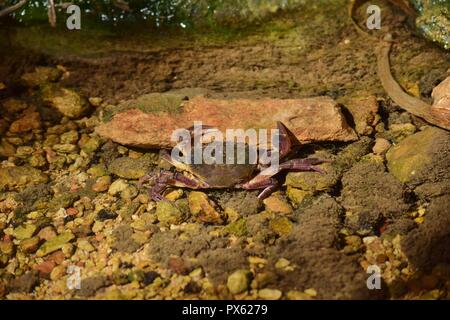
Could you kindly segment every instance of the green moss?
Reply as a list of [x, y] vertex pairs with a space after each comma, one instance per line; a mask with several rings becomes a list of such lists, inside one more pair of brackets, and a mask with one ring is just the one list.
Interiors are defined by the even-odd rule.
[[140, 110], [145, 113], [168, 113], [172, 114], [181, 113], [183, 109], [183, 103], [185, 100], [185, 96], [180, 94], [164, 93], [151, 93], [149, 94], [143, 95], [133, 100], [129, 100], [123, 103], [118, 106], [114, 106], [110, 105], [105, 108], [105, 115], [102, 120], [104, 122], [108, 122], [113, 118], [114, 114], [128, 110], [132, 109], [136, 109]]
[[246, 235], [247, 231], [247, 224], [245, 219], [243, 218], [240, 219], [232, 223], [228, 224], [225, 228], [226, 231], [235, 235], [239, 237], [244, 236]]

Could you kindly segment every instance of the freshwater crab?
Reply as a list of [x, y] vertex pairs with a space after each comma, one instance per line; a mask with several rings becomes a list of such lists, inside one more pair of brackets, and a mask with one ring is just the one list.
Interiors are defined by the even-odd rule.
[[[162, 150], [161, 155], [168, 162], [175, 167], [175, 171], [161, 170], [158, 174], [146, 175], [139, 180], [140, 185], [148, 180], [152, 186], [149, 191], [151, 198], [155, 201], [167, 200], [162, 196], [167, 187], [172, 186], [181, 187], [191, 189], [211, 189], [234, 188], [249, 190], [262, 190], [258, 197], [261, 200], [269, 196], [278, 186], [278, 182], [273, 176], [284, 170], [307, 171], [314, 171], [320, 173], [325, 173], [324, 170], [316, 165], [331, 161], [317, 158], [304, 158], [306, 159], [295, 158], [281, 162], [278, 166], [274, 167], [268, 166], [264, 167], [261, 163], [227, 164], [187, 164], [173, 159], [167, 151]], [[291, 138], [287, 128], [281, 122], [277, 122], [277, 126], [279, 134], [279, 157], [280, 161], [287, 158], [293, 149], [294, 143], [299, 143]], [[201, 130], [210, 130], [214, 127], [203, 126]], [[194, 129], [190, 128], [188, 130], [192, 133]], [[246, 153], [250, 150], [245, 147]]]

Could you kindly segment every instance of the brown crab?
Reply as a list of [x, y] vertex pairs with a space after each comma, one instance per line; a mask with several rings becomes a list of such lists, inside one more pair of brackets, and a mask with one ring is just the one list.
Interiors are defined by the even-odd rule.
[[[244, 164], [187, 164], [173, 159], [167, 151], [162, 151], [161, 156], [167, 161], [175, 167], [175, 171], [162, 170], [156, 175], [147, 175], [140, 179], [140, 184], [146, 181], [150, 181], [152, 186], [149, 192], [152, 199], [156, 201], [165, 200], [163, 193], [167, 187], [172, 186], [194, 189], [205, 189], [236, 188], [250, 190], [262, 189], [262, 191], [257, 198], [263, 199], [269, 196], [278, 186], [278, 181], [273, 177], [283, 170], [308, 171], [315, 171], [323, 174], [326, 171], [316, 165], [331, 161], [317, 158], [304, 158], [306, 159], [295, 158], [281, 162], [277, 167], [263, 166], [259, 161], [255, 164], [247, 162], [248, 158], [249, 147], [246, 143], [246, 155]], [[288, 157], [297, 141], [293, 140], [287, 129], [281, 122], [277, 122], [277, 126], [279, 134], [279, 157], [280, 161]], [[212, 127], [207, 126], [203, 126], [201, 130], [211, 130]], [[194, 129], [190, 128], [188, 130], [192, 133]]]

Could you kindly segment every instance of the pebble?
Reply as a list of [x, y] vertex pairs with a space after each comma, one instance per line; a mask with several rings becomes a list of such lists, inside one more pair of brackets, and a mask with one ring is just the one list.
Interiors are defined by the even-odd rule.
[[193, 191], [189, 193], [188, 198], [189, 208], [191, 213], [197, 221], [206, 223], [221, 224], [223, 221], [220, 214], [217, 211], [214, 204], [210, 201], [205, 193], [197, 191]]
[[66, 244], [73, 239], [74, 239], [74, 235], [70, 232], [65, 232], [51, 239], [46, 241], [39, 249], [36, 254], [38, 257], [42, 257], [48, 254], [63, 248], [65, 244]]
[[265, 288], [258, 291], [258, 297], [265, 300], [278, 300], [282, 297], [282, 293], [280, 290], [274, 289], [269, 289]]
[[270, 229], [280, 235], [285, 235], [289, 234], [292, 230], [292, 227], [293, 229], [292, 223], [288, 218], [284, 217], [278, 217], [271, 220], [270, 219], [269, 225]]
[[381, 138], [377, 138], [373, 147], [373, 153], [377, 155], [385, 155], [391, 146], [391, 144], [387, 139]]
[[16, 239], [21, 240], [23, 240], [32, 237], [36, 230], [37, 230], [37, 226], [32, 224], [24, 224], [26, 225], [22, 225], [14, 229], [12, 234]]
[[110, 185], [108, 189], [108, 193], [113, 196], [114, 196], [120, 193], [125, 190], [128, 186], [128, 184], [125, 180], [121, 179], [117, 179]]
[[73, 153], [77, 151], [78, 149], [77, 145], [73, 144], [55, 144], [57, 145], [53, 145], [53, 150], [57, 151], [55, 152], [66, 153]]
[[67, 132], [66, 132], [61, 135], [60, 140], [61, 144], [75, 144], [78, 140], [78, 133], [76, 130], [72, 130]]
[[184, 215], [179, 208], [172, 203], [164, 201], [159, 201], [158, 203], [157, 201], [156, 211], [156, 215], [158, 219], [162, 224], [166, 225], [177, 224], [181, 223], [184, 219]]
[[20, 250], [25, 253], [29, 253], [28, 254], [36, 252], [36, 251], [39, 247], [40, 241], [41, 241], [38, 236], [22, 240], [19, 245]]
[[251, 272], [248, 270], [243, 270], [245, 269], [241, 270], [238, 270], [234, 272], [228, 277], [227, 282], [227, 287], [229, 291], [233, 294], [236, 294], [241, 293], [247, 290], [248, 290], [250, 284], [251, 278]]
[[292, 213], [292, 209], [290, 205], [283, 199], [279, 196], [274, 194], [267, 198], [263, 200], [263, 202], [267, 210], [277, 213], [285, 214], [289, 214]]
[[103, 192], [108, 190], [111, 184], [111, 177], [109, 176], [102, 176], [98, 178], [97, 178], [96, 182], [92, 185], [92, 190], [95, 192]]
[[47, 241], [53, 239], [57, 235], [54, 229], [55, 228], [51, 226], [47, 226], [40, 230], [37, 235], [39, 239]]

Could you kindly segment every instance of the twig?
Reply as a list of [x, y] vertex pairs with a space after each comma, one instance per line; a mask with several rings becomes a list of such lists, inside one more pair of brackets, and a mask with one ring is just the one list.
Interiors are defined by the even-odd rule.
[[27, 3], [29, 1], [27, 0], [20, 0], [19, 2], [13, 5], [2, 10], [0, 10], [0, 17], [5, 16], [17, 10]]
[[430, 123], [443, 129], [450, 130], [450, 114], [447, 110], [434, 108], [420, 99], [409, 95], [404, 91], [391, 74], [389, 56], [392, 44], [392, 41], [381, 41], [377, 54], [378, 74], [382, 85], [390, 98], [403, 109], [409, 112], [415, 116], [419, 117]]
[[54, 0], [48, 0], [48, 16], [49, 22], [52, 27], [56, 27], [56, 16]]

